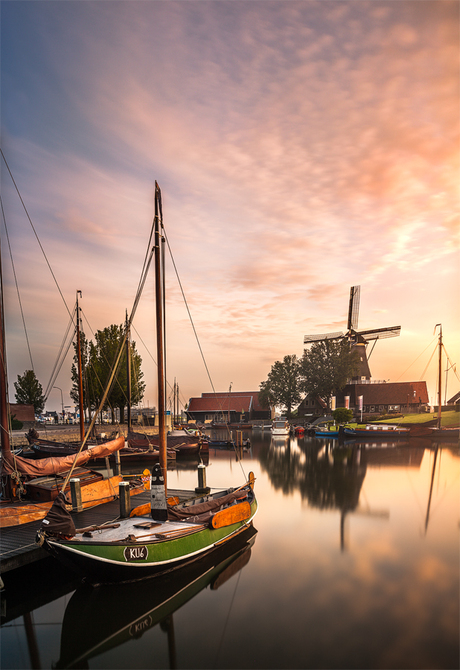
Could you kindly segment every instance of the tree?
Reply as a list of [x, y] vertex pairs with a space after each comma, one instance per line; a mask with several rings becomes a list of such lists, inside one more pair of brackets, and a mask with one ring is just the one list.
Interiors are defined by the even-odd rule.
[[[95, 335], [95, 342], [89, 342], [81, 336], [82, 361], [84, 384], [84, 408], [95, 410], [101, 403], [105, 388], [109, 380], [121, 344], [124, 339], [124, 326], [111, 325], [102, 330], [98, 330]], [[114, 422], [114, 408], [118, 407], [120, 411], [120, 421], [124, 419], [124, 410], [128, 403], [128, 386], [126, 356], [126, 348], [124, 348], [110, 391], [102, 409], [110, 409], [112, 413], [112, 422]], [[129, 346], [131, 361], [131, 405], [137, 405], [143, 399], [146, 384], [142, 381], [143, 375], [141, 368], [142, 359], [136, 350], [135, 342], [131, 341]], [[73, 386], [70, 394], [74, 402], [78, 403], [78, 386], [77, 353], [75, 354], [71, 372], [72, 376]]]
[[35, 414], [40, 414], [43, 410], [45, 406], [45, 398], [43, 394], [43, 389], [33, 370], [26, 370], [22, 376], [18, 375], [18, 380], [14, 384], [16, 390], [15, 397], [17, 404], [29, 404], [33, 405]]
[[351, 421], [353, 417], [353, 411], [350, 409], [340, 407], [335, 409], [332, 413], [333, 418], [336, 423], [343, 424], [347, 423]]
[[338, 341], [328, 340], [313, 343], [309, 349], [305, 351], [299, 362], [300, 380], [300, 386], [306, 395], [315, 398], [319, 397], [325, 399], [330, 407], [330, 399], [334, 393], [344, 388], [345, 384], [357, 373], [359, 366], [359, 354], [351, 348], [347, 340], [342, 339]]
[[286, 408], [288, 416], [291, 416], [292, 407], [300, 402], [301, 398], [301, 391], [299, 385], [299, 364], [296, 354], [284, 356], [283, 361], [276, 361], [273, 365], [266, 381], [262, 382], [260, 386], [259, 399], [264, 407], [276, 405]]

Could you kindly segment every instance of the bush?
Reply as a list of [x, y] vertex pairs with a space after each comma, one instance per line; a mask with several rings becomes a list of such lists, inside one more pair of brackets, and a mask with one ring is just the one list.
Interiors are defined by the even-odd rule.
[[347, 423], [351, 421], [353, 417], [353, 411], [349, 409], [345, 408], [337, 408], [331, 413], [336, 423], [343, 424]]
[[21, 430], [23, 427], [23, 422], [20, 421], [15, 418], [15, 415], [13, 415], [11, 419], [12, 429], [13, 430]]

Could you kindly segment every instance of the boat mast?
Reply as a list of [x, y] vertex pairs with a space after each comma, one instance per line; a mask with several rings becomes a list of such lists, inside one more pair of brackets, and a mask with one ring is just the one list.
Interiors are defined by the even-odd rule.
[[127, 311], [126, 312], [126, 356], [127, 388], [127, 425], [128, 431], [131, 431], [131, 366], [130, 343], [130, 326]]
[[0, 257], [0, 344], [0, 426], [1, 448], [4, 454], [11, 453], [9, 430], [9, 405], [7, 397], [7, 374], [6, 355], [5, 338], [4, 315], [3, 292], [3, 281], [1, 261]]
[[155, 267], [155, 291], [156, 313], [157, 358], [158, 399], [159, 421], [159, 461], [162, 473], [164, 479], [165, 491], [167, 490], [167, 459], [166, 446], [167, 440], [166, 436], [165, 413], [165, 375], [164, 352], [164, 321], [163, 298], [163, 288], [164, 268], [162, 264], [162, 250], [163, 238], [160, 231], [160, 224], [162, 227], [162, 212], [161, 191], [157, 182], [155, 182], [155, 219], [154, 223]]
[[438, 372], [438, 407], [437, 428], [440, 429], [441, 427], [441, 396], [442, 374], [442, 324], [436, 324], [435, 328], [439, 326], [440, 331], [439, 332], [439, 349]]
[[77, 289], [76, 296], [76, 326], [77, 348], [78, 374], [79, 401], [80, 423], [80, 439], [82, 443], [85, 436], [84, 418], [83, 397], [82, 363], [81, 348], [80, 325], [80, 311], [79, 307], [78, 296], [82, 297], [82, 292]]

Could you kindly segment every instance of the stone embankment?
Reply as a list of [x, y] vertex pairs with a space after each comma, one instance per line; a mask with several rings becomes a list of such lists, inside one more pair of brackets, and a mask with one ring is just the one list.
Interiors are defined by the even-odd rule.
[[[58, 442], [74, 442], [79, 440], [80, 436], [80, 429], [78, 425], [54, 425], [32, 424], [24, 426], [21, 430], [12, 432], [12, 447], [28, 446], [26, 434], [30, 428], [35, 428], [40, 438]], [[105, 434], [108, 438], [113, 434], [114, 438], [117, 432], [126, 436], [128, 431], [126, 424], [116, 425], [96, 425], [95, 430], [97, 435]], [[140, 426], [138, 427], [132, 427], [135, 431], [150, 435], [158, 433], [158, 429], [152, 426]]]

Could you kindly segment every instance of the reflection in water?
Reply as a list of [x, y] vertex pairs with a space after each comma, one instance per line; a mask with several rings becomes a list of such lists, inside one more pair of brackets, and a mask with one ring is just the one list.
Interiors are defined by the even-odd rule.
[[[308, 437], [273, 441], [268, 430], [251, 436], [251, 450], [241, 455], [246, 470], [254, 469], [259, 503], [257, 540], [249, 564], [241, 571], [240, 562], [250, 558], [238, 550], [205, 567], [198, 563], [182, 574], [180, 583], [174, 578], [145, 580], [142, 586], [104, 587], [94, 590], [77, 585], [74, 574], [58, 576], [59, 563], [39, 570], [37, 566], [15, 583], [5, 575], [6, 595], [2, 593], [1, 668], [43, 667], [162, 668], [169, 666], [211, 668], [361, 668], [458, 667], [459, 631], [459, 529], [458, 484], [460, 477], [460, 452], [457, 444], [441, 445], [415, 438], [405, 443], [354, 443]], [[211, 486], [231, 477], [240, 483], [240, 466], [233, 451], [212, 449], [209, 454], [208, 482]], [[198, 481], [193, 467], [170, 472], [171, 487], [194, 488]], [[210, 591], [228, 577], [227, 567], [239, 574], [216, 591]], [[348, 524], [353, 533], [347, 538]]]
[[214, 591], [241, 570], [249, 561], [257, 532], [251, 525], [228, 543], [212, 551], [208, 556], [192, 561], [181, 569], [172, 570], [165, 575], [117, 585], [102, 585], [95, 587], [84, 584], [77, 589], [68, 603], [64, 616], [61, 635], [61, 654], [56, 668], [86, 667], [89, 659], [131, 640], [139, 639], [145, 632], [158, 624], [167, 633], [170, 667], [175, 667], [175, 654], [173, 613], [209, 585]]

